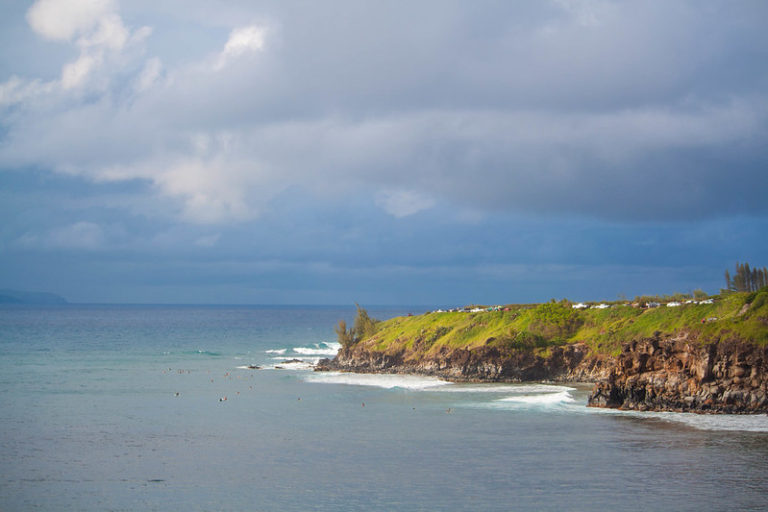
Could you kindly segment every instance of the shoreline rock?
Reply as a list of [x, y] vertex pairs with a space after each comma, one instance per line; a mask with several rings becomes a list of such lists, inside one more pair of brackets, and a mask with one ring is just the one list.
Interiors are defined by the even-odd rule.
[[475, 350], [459, 349], [442, 351], [434, 356], [416, 359], [403, 352], [391, 354], [366, 350], [360, 346], [341, 350], [334, 359], [324, 359], [318, 362], [314, 371], [352, 371], [360, 373], [391, 373], [414, 374], [434, 376], [455, 382], [500, 382], [513, 383], [537, 381], [576, 382], [593, 382], [607, 377], [612, 366], [607, 358], [589, 355], [587, 347], [581, 343], [552, 348], [547, 358], [526, 351], [503, 352], [493, 347], [483, 347]]
[[591, 354], [587, 346], [579, 343], [550, 348], [545, 357], [529, 351], [504, 352], [494, 347], [483, 347], [473, 350], [462, 349], [444, 350], [434, 355], [421, 357], [417, 354], [402, 352], [391, 353], [371, 351], [360, 345], [341, 349], [335, 358], [319, 360], [314, 371], [352, 371], [360, 373], [397, 373], [435, 376], [455, 382], [482, 382], [519, 383], [524, 382], [595, 383], [586, 405], [626, 410], [744, 414], [768, 413], [768, 348], [735, 340], [705, 344], [684, 335], [663, 338], [658, 334], [653, 337], [624, 344], [618, 357]]
[[768, 413], [768, 348], [735, 340], [704, 344], [681, 337], [664, 339], [657, 337], [635, 341], [624, 345], [612, 371], [604, 381], [597, 382], [588, 400], [589, 406], [644, 411], [661, 411], [738, 414]]

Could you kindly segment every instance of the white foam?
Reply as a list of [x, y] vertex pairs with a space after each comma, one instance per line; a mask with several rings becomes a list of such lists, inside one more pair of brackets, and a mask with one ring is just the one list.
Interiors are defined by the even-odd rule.
[[450, 385], [452, 383], [433, 377], [426, 377], [409, 375], [391, 374], [364, 374], [333, 372], [318, 372], [307, 376], [305, 379], [309, 382], [332, 384], [341, 384], [361, 386], [370, 386], [388, 389], [399, 388], [413, 390], [425, 390]]
[[340, 343], [330, 342], [321, 342], [309, 347], [296, 347], [292, 349], [294, 353], [302, 355], [318, 355], [335, 356], [341, 347]]
[[768, 415], [763, 414], [759, 415], [706, 415], [687, 413], [668, 413], [669, 417], [664, 419], [682, 423], [697, 429], [705, 430], [746, 431], [753, 432], [768, 432]]
[[286, 354], [284, 353], [288, 350], [285, 348], [281, 349], [271, 349], [266, 351], [266, 353], [273, 354]]
[[567, 390], [555, 393], [550, 393], [530, 394], [507, 397], [497, 400], [500, 402], [509, 402], [526, 404], [531, 405], [545, 405], [567, 403], [573, 403], [574, 399]]
[[750, 415], [708, 414], [665, 412], [651, 412], [633, 411], [605, 408], [584, 407], [584, 410], [592, 413], [621, 415], [644, 419], [653, 419], [682, 424], [699, 430], [722, 431], [768, 432], [768, 415], [764, 414]]
[[458, 384], [454, 386], [441, 388], [435, 391], [455, 393], [503, 393], [507, 394], [540, 393], [553, 393], [576, 390], [576, 388], [555, 385], [539, 384]]
[[303, 361], [286, 362], [264, 367], [264, 369], [289, 370], [310, 370], [314, 368], [314, 363], [307, 361], [301, 360]]

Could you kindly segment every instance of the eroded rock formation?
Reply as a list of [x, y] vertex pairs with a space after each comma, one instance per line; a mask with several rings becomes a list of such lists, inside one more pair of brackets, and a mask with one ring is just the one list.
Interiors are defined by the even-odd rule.
[[746, 413], [768, 413], [768, 348], [735, 340], [705, 344], [679, 336], [666, 339], [655, 337], [625, 344], [606, 380], [597, 382], [588, 402], [590, 406], [638, 410], [695, 412]]

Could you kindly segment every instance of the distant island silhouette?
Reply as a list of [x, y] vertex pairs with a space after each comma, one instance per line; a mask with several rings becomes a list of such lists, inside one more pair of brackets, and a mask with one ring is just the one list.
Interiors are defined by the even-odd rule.
[[5, 289], [0, 289], [0, 304], [66, 304], [69, 302], [63, 297], [54, 293], [44, 292], [33, 292]]

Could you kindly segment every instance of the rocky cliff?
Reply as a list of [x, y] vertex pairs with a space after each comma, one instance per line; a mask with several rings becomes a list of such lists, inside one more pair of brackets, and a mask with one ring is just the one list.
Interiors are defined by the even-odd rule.
[[422, 357], [413, 357], [415, 353], [404, 350], [392, 353], [372, 351], [361, 345], [341, 350], [334, 360], [324, 360], [319, 363], [317, 370], [336, 370], [369, 373], [407, 373], [436, 376], [458, 382], [519, 382], [534, 381], [589, 382], [607, 378], [613, 365], [609, 358], [590, 355], [588, 347], [583, 344], [571, 344], [560, 347], [553, 347], [544, 355], [525, 350], [515, 351], [503, 351], [496, 347], [481, 347], [473, 349], [461, 348], [450, 349], [445, 347], [433, 354]]
[[732, 413], [768, 413], [768, 347], [735, 340], [704, 344], [683, 336], [665, 339], [656, 337], [625, 344], [605, 379], [597, 382], [588, 400], [589, 406], [649, 411], [662, 411]]
[[322, 360], [317, 367], [318, 371], [334, 370], [367, 373], [405, 373], [435, 376], [457, 382], [596, 382], [588, 401], [589, 406], [645, 411], [666, 411], [712, 413], [768, 413], [768, 346], [760, 346], [736, 340], [705, 344], [684, 335], [673, 338], [653, 337], [625, 344], [619, 357], [593, 355], [583, 343], [551, 348], [546, 355], [537, 355], [530, 351], [504, 352], [496, 348], [442, 350], [437, 354], [420, 359], [409, 358], [406, 352], [387, 353], [367, 350], [363, 345], [341, 350], [334, 360]]

